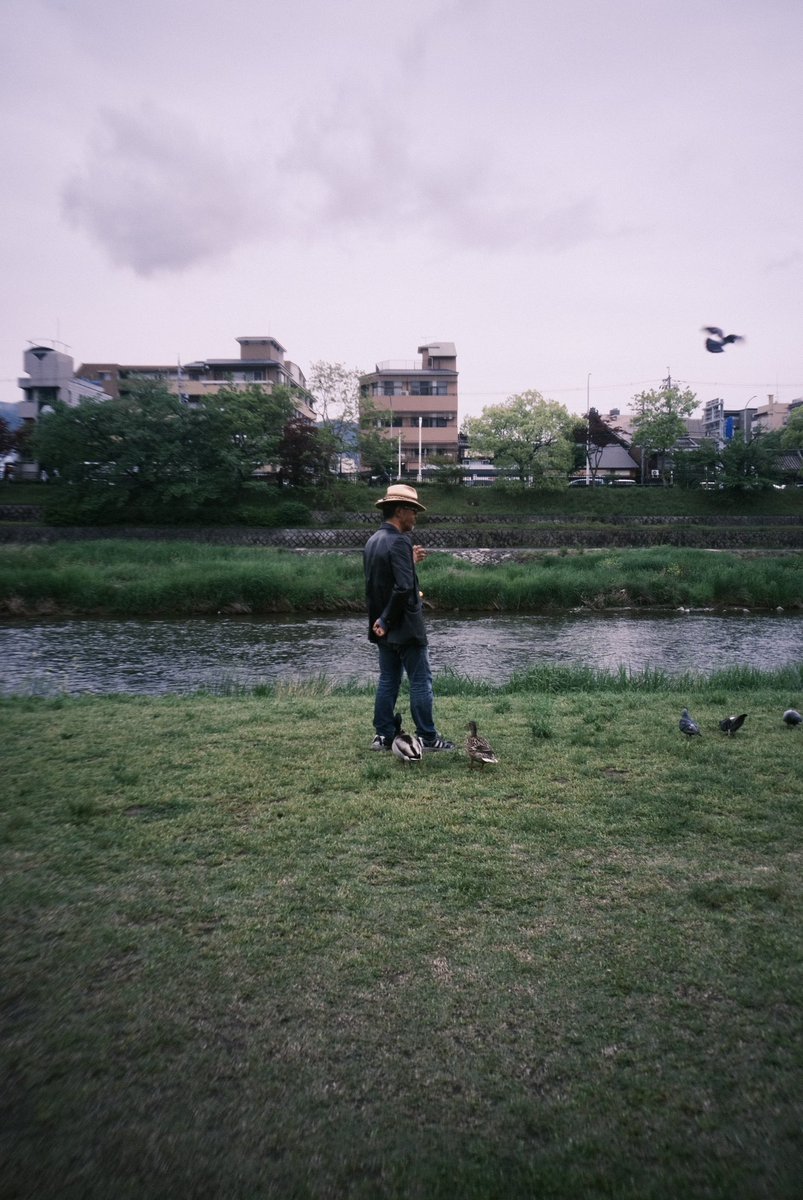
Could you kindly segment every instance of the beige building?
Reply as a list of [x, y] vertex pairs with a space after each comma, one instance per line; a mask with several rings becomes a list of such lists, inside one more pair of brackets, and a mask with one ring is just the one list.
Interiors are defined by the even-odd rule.
[[242, 391], [254, 384], [268, 391], [280, 384], [290, 388], [299, 414], [311, 422], [315, 422], [314, 401], [306, 386], [305, 377], [298, 366], [286, 358], [286, 349], [272, 336], [239, 336], [240, 353], [237, 357], [204, 359], [184, 364], [147, 364], [83, 363], [77, 372], [84, 378], [95, 382], [114, 398], [123, 395], [132, 381], [145, 379], [161, 382], [172, 392], [193, 403], [228, 386]]
[[767, 398], [767, 404], [756, 408], [754, 412], [752, 425], [755, 432], [761, 432], [766, 433], [781, 430], [786, 424], [789, 416], [791, 405], [776, 402], [774, 395], [770, 394]]
[[449, 342], [431, 342], [418, 347], [419, 358], [411, 361], [390, 360], [377, 363], [374, 371], [360, 376], [361, 395], [383, 414], [387, 434], [398, 446], [398, 475], [424, 479], [434, 457], [441, 457], [456, 462], [458, 457], [458, 375], [455, 345]]

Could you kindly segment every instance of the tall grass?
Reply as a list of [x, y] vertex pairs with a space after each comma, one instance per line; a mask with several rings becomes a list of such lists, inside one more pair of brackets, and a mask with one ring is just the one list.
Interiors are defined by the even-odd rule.
[[[362, 610], [364, 583], [359, 552], [297, 554], [290, 550], [224, 546], [186, 542], [149, 542], [111, 539], [86, 542], [0, 546], [0, 612], [23, 615], [51, 612], [121, 615], [206, 614], [233, 612], [263, 613]], [[791, 608], [803, 605], [802, 554], [748, 556], [664, 547], [655, 549], [603, 551], [569, 555], [523, 554], [520, 561], [478, 567], [447, 553], [431, 553], [419, 572], [427, 604], [439, 611], [532, 611], [576, 607], [677, 606], [702, 607], [720, 605]]]

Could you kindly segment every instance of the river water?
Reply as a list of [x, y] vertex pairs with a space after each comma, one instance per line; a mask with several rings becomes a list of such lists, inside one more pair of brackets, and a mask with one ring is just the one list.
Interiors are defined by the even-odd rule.
[[[0, 622], [0, 694], [117, 693], [152, 694], [222, 691], [264, 683], [326, 676], [338, 680], [374, 681], [376, 677], [376, 652], [366, 639], [365, 617], [308, 617], [275, 619], [245, 617], [173, 620], [56, 620], [37, 623]], [[803, 616], [699, 613], [605, 615], [573, 612], [561, 616], [438, 616], [429, 618], [431, 660], [435, 674], [446, 671], [499, 684], [518, 671], [539, 665], [577, 665], [636, 673], [648, 668], [675, 674], [695, 671], [706, 675], [735, 665], [770, 670], [803, 661]]]

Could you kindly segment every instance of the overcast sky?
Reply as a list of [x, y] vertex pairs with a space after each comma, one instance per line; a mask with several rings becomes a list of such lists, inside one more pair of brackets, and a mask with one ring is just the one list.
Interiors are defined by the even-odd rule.
[[[735, 406], [803, 396], [803, 2], [797, 0], [389, 0], [0, 0], [2, 310], [0, 314], [0, 400], [14, 402], [28, 341], [63, 341], [77, 361], [166, 362], [238, 355], [237, 336], [271, 334], [305, 373], [317, 358], [369, 371], [379, 359], [412, 359], [423, 342], [446, 339], [457, 344], [462, 416], [531, 387], [575, 410], [625, 408], [635, 392], [658, 385], [668, 372], [704, 400], [720, 395]], [[711, 323], [747, 338], [720, 355], [706, 353], [700, 327]]]

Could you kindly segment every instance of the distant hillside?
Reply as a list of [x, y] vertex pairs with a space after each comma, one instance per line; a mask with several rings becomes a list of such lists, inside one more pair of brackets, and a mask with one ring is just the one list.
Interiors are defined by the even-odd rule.
[[7, 423], [11, 429], [17, 429], [22, 423], [22, 419], [19, 413], [20, 403], [0, 402], [0, 415]]

